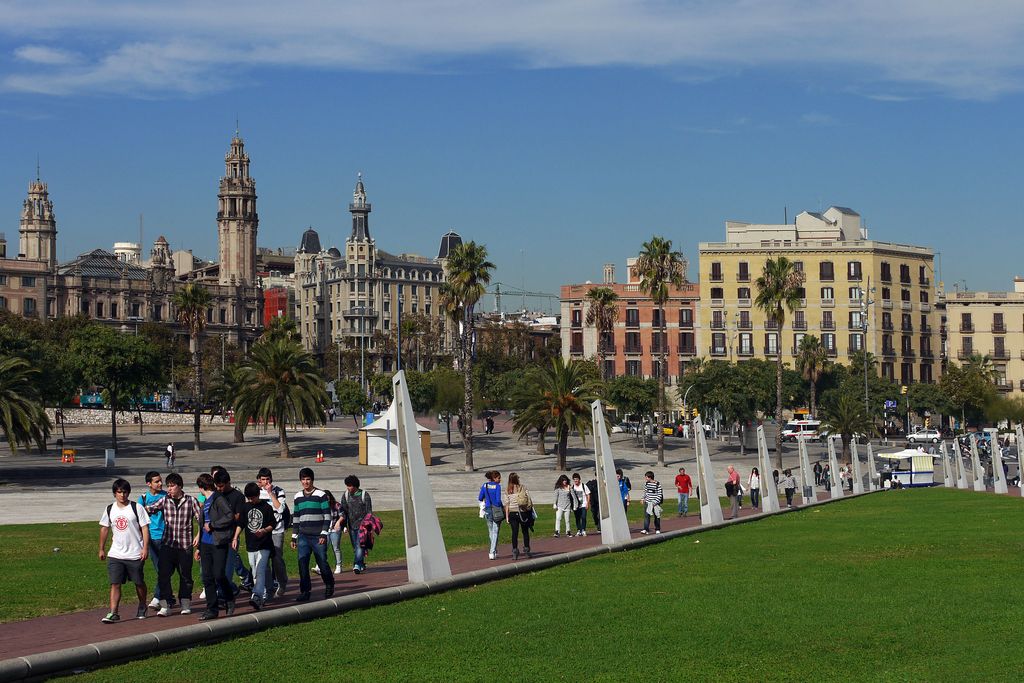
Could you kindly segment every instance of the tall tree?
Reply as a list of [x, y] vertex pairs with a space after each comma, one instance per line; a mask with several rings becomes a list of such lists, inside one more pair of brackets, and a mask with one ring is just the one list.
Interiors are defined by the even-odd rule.
[[261, 335], [261, 339], [267, 339], [271, 340], [280, 339], [291, 341], [299, 342], [301, 338], [297, 322], [292, 318], [285, 316], [274, 316]]
[[834, 434], [841, 434], [843, 461], [850, 461], [850, 442], [859, 435], [870, 437], [874, 430], [874, 424], [871, 417], [865, 409], [863, 399], [858, 393], [847, 390], [839, 390], [828, 395], [830, 400], [823, 404], [825, 421], [823, 428]]
[[817, 417], [816, 397], [817, 382], [829, 363], [826, 350], [816, 335], [806, 335], [801, 339], [797, 354], [796, 365], [803, 378], [809, 382], [810, 404], [810, 413], [812, 417]]
[[[659, 312], [658, 337], [659, 341], [658, 393], [660, 420], [666, 421], [666, 400], [665, 383], [667, 372], [666, 354], [667, 348], [666, 320], [664, 306], [670, 296], [670, 287], [681, 287], [685, 278], [686, 262], [681, 252], [672, 249], [672, 241], [655, 235], [650, 241], [644, 243], [634, 267], [640, 278], [639, 288], [649, 296]], [[659, 423], [658, 428], [658, 466], [664, 466], [664, 431]]]
[[776, 363], [776, 395], [775, 418], [777, 428], [776, 433], [776, 465], [780, 471], [783, 467], [782, 458], [782, 440], [783, 382], [782, 343], [786, 314], [794, 312], [800, 305], [804, 275], [785, 255], [775, 258], [768, 257], [763, 267], [762, 273], [755, 283], [758, 293], [754, 304], [765, 313], [768, 322], [774, 323], [778, 333]]
[[257, 342], [244, 366], [245, 376], [241, 392], [235, 404], [236, 412], [266, 425], [273, 423], [279, 432], [280, 458], [290, 458], [290, 453], [287, 435], [287, 427], [323, 425], [325, 421], [325, 407], [329, 402], [324, 380], [318, 369], [315, 358], [297, 343], [286, 339], [270, 339]]
[[203, 400], [203, 382], [201, 337], [207, 323], [207, 312], [211, 305], [212, 298], [208, 290], [200, 284], [192, 282], [186, 284], [174, 294], [172, 302], [174, 306], [176, 319], [189, 333], [193, 368], [194, 402], [194, 451], [200, 451], [200, 418]]
[[42, 451], [51, 429], [51, 424], [43, 408], [38, 388], [38, 379], [39, 371], [31, 366], [25, 359], [14, 356], [0, 356], [0, 427], [12, 453], [16, 452], [19, 443], [30, 449], [33, 442]]
[[555, 432], [557, 446], [555, 470], [562, 471], [566, 470], [566, 454], [568, 437], [571, 431], [576, 430], [583, 436], [591, 425], [590, 403], [601, 396], [602, 384], [593, 369], [592, 365], [573, 360], [566, 363], [560, 356], [538, 371], [536, 382], [532, 382], [516, 397], [517, 411], [514, 419], [514, 431], [522, 435], [542, 425]]
[[586, 325], [595, 327], [597, 338], [597, 357], [601, 378], [606, 380], [604, 365], [604, 361], [607, 349], [607, 337], [612, 334], [618, 315], [618, 295], [609, 287], [591, 287], [586, 296], [588, 308], [585, 320]]
[[471, 241], [460, 244], [450, 252], [446, 268], [446, 282], [442, 284], [440, 291], [443, 308], [456, 327], [454, 331], [456, 336], [459, 368], [463, 375], [464, 389], [464, 398], [461, 410], [463, 443], [466, 471], [474, 471], [473, 450], [473, 422], [474, 412], [473, 373], [475, 332], [475, 307], [484, 294], [486, 286], [490, 281], [495, 265], [487, 259], [487, 249]]
[[[225, 415], [233, 409], [242, 392], [246, 379], [246, 373], [243, 367], [237, 363], [228, 366], [222, 371], [217, 369], [212, 378], [208, 393], [209, 402], [218, 406], [221, 413]], [[234, 416], [233, 443], [244, 443], [244, 434], [248, 426], [249, 416], [244, 416], [235, 411]]]

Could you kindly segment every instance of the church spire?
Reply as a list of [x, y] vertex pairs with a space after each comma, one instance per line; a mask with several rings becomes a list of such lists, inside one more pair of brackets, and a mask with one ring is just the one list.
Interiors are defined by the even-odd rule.
[[255, 185], [249, 171], [250, 160], [245, 150], [243, 141], [236, 131], [225, 159], [225, 175], [220, 181], [218, 200], [219, 275], [220, 284], [253, 284], [256, 279], [256, 244], [258, 224]]
[[31, 260], [46, 261], [51, 269], [57, 266], [56, 244], [56, 222], [52, 202], [49, 197], [47, 184], [41, 181], [37, 161], [37, 180], [30, 182], [27, 198], [24, 200], [20, 223], [19, 257]]
[[361, 172], [357, 175], [357, 181], [353, 195], [353, 201], [349, 206], [349, 210], [352, 215], [352, 229], [350, 241], [366, 241], [371, 239], [368, 224], [368, 215], [372, 209], [371, 204], [366, 201], [366, 195]]

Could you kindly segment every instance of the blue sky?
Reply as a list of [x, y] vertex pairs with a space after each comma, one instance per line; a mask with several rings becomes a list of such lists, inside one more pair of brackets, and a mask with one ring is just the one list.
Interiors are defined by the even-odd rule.
[[357, 172], [363, 171], [373, 211], [370, 230], [382, 249], [434, 255], [440, 236], [450, 228], [487, 245], [498, 269], [494, 280], [556, 294], [561, 283], [599, 280], [604, 262], [624, 263], [654, 233], [669, 237], [695, 262], [697, 242], [723, 240], [725, 219], [780, 223], [784, 213], [839, 204], [859, 210], [875, 239], [925, 245], [940, 251], [946, 288], [963, 279], [971, 289], [1005, 289], [1024, 268], [1018, 264], [1024, 68], [1024, 5], [1018, 2], [723, 0], [714, 3], [587, 0], [505, 3], [434, 0], [371, 3], [255, 2], [245, 4], [0, 1], [0, 230], [14, 241], [21, 202], [39, 156], [58, 216], [60, 258], [138, 237], [138, 215], [144, 213], [146, 250], [158, 233], [204, 257], [215, 257], [216, 186], [237, 115], [259, 192], [260, 246], [295, 246], [304, 227], [314, 225], [326, 244], [341, 244], [350, 227], [347, 207]]

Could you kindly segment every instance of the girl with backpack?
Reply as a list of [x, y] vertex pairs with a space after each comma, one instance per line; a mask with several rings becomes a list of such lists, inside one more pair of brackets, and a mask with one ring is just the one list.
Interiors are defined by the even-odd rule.
[[572, 507], [574, 514], [577, 531], [575, 536], [586, 536], [587, 514], [590, 498], [589, 490], [582, 483], [580, 474], [574, 473], [572, 479], [572, 484], [571, 488], [572, 496]]
[[489, 553], [489, 559], [493, 560], [497, 559], [497, 547], [501, 521], [505, 520], [507, 516], [502, 500], [502, 492], [500, 483], [501, 477], [500, 472], [492, 470], [485, 473], [486, 481], [481, 487], [478, 498], [484, 505], [484, 517], [487, 524], [490, 542]]
[[510, 473], [504, 500], [506, 509], [506, 520], [510, 525], [512, 532], [512, 554], [515, 561], [519, 556], [518, 544], [520, 531], [522, 531], [524, 551], [528, 557], [532, 557], [530, 546], [530, 532], [533, 526], [534, 516], [533, 502], [528, 490], [521, 483], [517, 473]]
[[560, 534], [561, 523], [564, 518], [566, 537], [571, 537], [570, 518], [570, 512], [572, 508], [572, 493], [569, 478], [563, 474], [557, 480], [555, 486], [555, 501], [553, 505], [555, 512], [555, 524], [554, 537], [558, 538]]

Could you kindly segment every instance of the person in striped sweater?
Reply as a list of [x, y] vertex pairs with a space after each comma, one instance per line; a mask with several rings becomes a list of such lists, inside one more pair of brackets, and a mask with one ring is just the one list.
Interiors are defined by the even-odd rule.
[[299, 473], [301, 488], [295, 495], [292, 508], [293, 516], [293, 532], [291, 546], [298, 551], [298, 560], [300, 580], [300, 592], [295, 602], [305, 602], [310, 599], [311, 583], [309, 564], [311, 555], [315, 556], [316, 562], [325, 586], [325, 599], [333, 596], [335, 585], [334, 577], [327, 559], [327, 543], [331, 519], [329, 502], [325, 492], [314, 486], [314, 471], [310, 468], [302, 468]]
[[645, 479], [643, 499], [644, 507], [644, 527], [640, 533], [647, 535], [649, 531], [651, 519], [653, 516], [656, 534], [661, 534], [661, 524], [662, 506], [664, 498], [663, 491], [661, 484], [655, 480], [653, 471], [647, 471], [645, 475]]

